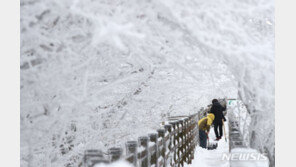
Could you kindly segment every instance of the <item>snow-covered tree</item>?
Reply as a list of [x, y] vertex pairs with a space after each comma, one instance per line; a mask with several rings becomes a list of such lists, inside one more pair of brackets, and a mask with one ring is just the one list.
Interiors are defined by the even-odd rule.
[[266, 0], [251, 0], [237, 1], [225, 0], [191, 1], [169, 0], [59, 0], [21, 0], [21, 144], [21, 166], [74, 166], [79, 164], [84, 150], [88, 148], [99, 148], [105, 150], [110, 146], [121, 145], [127, 140], [134, 139], [158, 128], [160, 123], [170, 115], [181, 115], [193, 113], [210, 103], [213, 98], [239, 97], [247, 106], [252, 118], [251, 145], [261, 151], [268, 151], [270, 158], [274, 157], [274, 71], [273, 2]]

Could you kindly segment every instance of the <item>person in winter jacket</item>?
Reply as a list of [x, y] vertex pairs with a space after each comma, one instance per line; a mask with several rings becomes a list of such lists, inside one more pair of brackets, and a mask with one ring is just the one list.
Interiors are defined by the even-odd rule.
[[207, 142], [208, 134], [210, 130], [210, 126], [211, 126], [215, 118], [214, 114], [211, 113], [207, 115], [208, 116], [201, 119], [198, 121], [199, 133], [200, 145], [202, 148], [206, 148], [207, 146]]
[[215, 134], [216, 136], [216, 140], [220, 140], [222, 138], [223, 134], [222, 127], [223, 125], [222, 120], [226, 121], [225, 117], [224, 116], [223, 111], [227, 110], [226, 109], [226, 107], [224, 107], [219, 103], [217, 99], [213, 99], [212, 102], [212, 106], [210, 110], [210, 113], [213, 113], [215, 116], [215, 120], [213, 121]]

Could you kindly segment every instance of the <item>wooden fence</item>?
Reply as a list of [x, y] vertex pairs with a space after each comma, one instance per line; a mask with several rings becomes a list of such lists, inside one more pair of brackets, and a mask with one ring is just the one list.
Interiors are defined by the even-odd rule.
[[[229, 135], [229, 150], [231, 150], [235, 148], [244, 148], [246, 147], [246, 143], [244, 142], [243, 137], [240, 130], [239, 119], [233, 114], [235, 113], [229, 113], [228, 117]], [[231, 100], [237, 100], [235, 99], [228, 99]]]
[[198, 142], [198, 133], [197, 122], [202, 112], [200, 112], [189, 116], [169, 117], [169, 123], [163, 126], [163, 128], [157, 130], [157, 132], [148, 134], [147, 136], [142, 136], [138, 138], [138, 141], [127, 141], [125, 145], [126, 147], [124, 155], [122, 148], [112, 148], [108, 149], [107, 157], [103, 152], [99, 150], [86, 150], [84, 157], [84, 167], [91, 167], [99, 163], [107, 163], [115, 161], [122, 158], [133, 164], [133, 166], [138, 167], [148, 167], [152, 166], [156, 167], [177, 166], [177, 167], [182, 166], [186, 163], [190, 164], [194, 156], [195, 148]]
[[211, 105], [209, 105], [206, 109], [202, 108], [200, 111], [195, 114], [187, 116], [180, 116], [170, 117], [168, 123], [164, 125], [161, 129], [158, 129], [155, 133], [151, 133], [146, 136], [142, 136], [138, 138], [138, 141], [127, 141], [125, 145], [125, 151], [121, 148], [112, 148], [108, 149], [108, 153], [106, 154], [99, 150], [86, 150], [84, 156], [83, 163], [85, 167], [92, 167], [100, 163], [108, 163], [116, 161], [120, 159], [125, 159], [136, 167], [165, 167], [170, 166], [177, 167], [184, 166], [185, 162], [190, 165], [194, 157], [195, 146], [199, 143], [198, 129], [197, 124], [198, 120], [207, 114]]

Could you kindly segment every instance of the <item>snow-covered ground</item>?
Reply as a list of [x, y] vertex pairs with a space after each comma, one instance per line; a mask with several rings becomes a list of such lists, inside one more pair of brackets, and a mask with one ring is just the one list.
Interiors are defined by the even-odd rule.
[[[268, 158], [264, 155], [263, 155], [256, 150], [248, 148], [234, 148], [236, 149], [232, 149], [231, 152], [232, 154], [241, 155], [243, 156], [239, 157], [242, 160], [231, 160], [230, 162], [230, 166], [233, 167], [269, 167], [269, 162]], [[261, 157], [257, 160], [253, 160], [252, 158], [250, 158], [251, 156], [256, 157], [254, 158]], [[246, 157], [249, 158], [247, 161]]]
[[[199, 0], [191, 1], [169, 0], [49, 0], [21, 0], [21, 116], [21, 166], [75, 166], [80, 162], [84, 150], [90, 148], [99, 148], [105, 151], [109, 146], [122, 146], [125, 141], [134, 139], [158, 128], [160, 123], [168, 116], [190, 114], [209, 104], [213, 98], [240, 97], [253, 115], [251, 124], [259, 129], [253, 129], [253, 146], [263, 151], [267, 149], [273, 156], [274, 134], [274, 89], [274, 65], [273, 61], [274, 45], [273, 34], [274, 30], [273, 1], [267, 0]], [[258, 143], [267, 143], [259, 146]]]
[[[231, 160], [223, 159], [223, 154], [227, 155], [231, 155], [226, 148], [223, 148], [226, 144], [222, 144], [220, 140], [218, 145], [221, 145], [222, 147], [219, 147], [215, 150], [207, 150], [200, 147], [197, 147], [197, 148], [195, 152], [195, 158], [190, 165], [186, 164], [185, 167], [269, 167], [269, 164], [268, 159], [260, 160]], [[236, 155], [242, 154], [241, 155], [245, 158], [248, 152], [249, 153], [253, 153], [253, 155], [258, 155], [265, 156], [263, 155], [262, 155], [257, 151], [253, 149], [247, 148], [243, 148], [241, 149], [235, 149], [230, 153], [240, 153]]]
[[[212, 143], [218, 143], [218, 145], [217, 149], [213, 150], [209, 150], [201, 148], [202, 147], [197, 146], [195, 151], [194, 158], [191, 165], [186, 164], [185, 167], [230, 167], [230, 162], [222, 159], [223, 155], [224, 154], [228, 154], [229, 152], [229, 142], [228, 144], [229, 138], [226, 143], [224, 136], [223, 137], [222, 139], [217, 142], [213, 140], [217, 137], [215, 137], [214, 129], [212, 127], [209, 134], [209, 142]], [[225, 130], [228, 135], [228, 125], [225, 121]]]
[[[188, 165], [188, 164], [184, 165], [187, 167], [269, 167], [269, 163], [268, 159], [265, 155], [261, 154], [256, 150], [249, 148], [248, 146], [243, 148], [234, 148], [230, 151], [229, 142], [229, 135], [228, 137], [229, 131], [228, 122], [225, 122], [226, 140], [225, 139], [225, 133], [221, 140], [217, 141], [214, 141], [215, 137], [214, 129], [212, 127], [209, 134], [209, 139], [210, 143], [218, 143], [218, 147], [214, 150], [210, 150], [204, 149], [198, 146], [197, 146], [192, 164]], [[240, 106], [241, 101], [235, 100], [231, 100], [226, 102], [228, 103], [227, 107], [227, 116], [238, 116], [236, 118], [240, 119], [241, 123], [243, 123], [238, 126], [242, 127], [240, 129], [243, 135], [243, 132], [250, 124], [245, 120], [247, 117], [246, 109]], [[226, 117], [227, 121], [230, 118]], [[241, 107], [242, 109], [238, 108]]]
[[134, 166], [129, 163], [125, 161], [121, 160], [116, 162], [115, 162], [111, 164], [100, 164], [94, 166], [96, 167], [132, 167]]

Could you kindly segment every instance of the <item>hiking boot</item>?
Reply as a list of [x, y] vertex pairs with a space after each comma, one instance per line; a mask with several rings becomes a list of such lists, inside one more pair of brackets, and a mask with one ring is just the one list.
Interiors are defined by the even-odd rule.
[[217, 141], [218, 141], [222, 138], [220, 137], [219, 137], [214, 140]]

